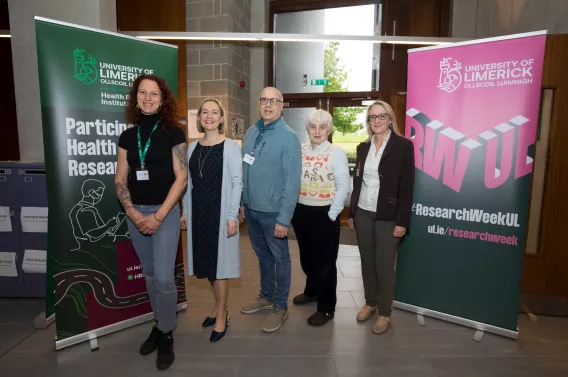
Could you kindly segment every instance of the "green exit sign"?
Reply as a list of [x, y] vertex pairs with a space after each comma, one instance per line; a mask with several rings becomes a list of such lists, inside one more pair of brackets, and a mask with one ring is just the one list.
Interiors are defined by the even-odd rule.
[[329, 85], [329, 80], [327, 79], [312, 79], [311, 81], [311, 85], [314, 86], [325, 86]]

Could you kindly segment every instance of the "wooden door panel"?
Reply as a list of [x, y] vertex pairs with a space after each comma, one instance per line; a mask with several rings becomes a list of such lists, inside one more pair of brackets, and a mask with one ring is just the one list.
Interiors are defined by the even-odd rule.
[[527, 309], [535, 313], [559, 314], [568, 315], [568, 231], [568, 190], [568, 148], [568, 129], [565, 124], [568, 117], [568, 72], [565, 68], [568, 64], [568, 35], [548, 35], [547, 40], [542, 83], [543, 87], [555, 88], [554, 100], [550, 133], [550, 140], [544, 184], [538, 248], [538, 254], [525, 256], [523, 271], [522, 288], [524, 302]]
[[[450, 0], [384, 0], [383, 9], [382, 35], [448, 37], [450, 21]], [[381, 98], [388, 100], [392, 90], [402, 92], [406, 91], [407, 80], [408, 50], [422, 46], [406, 45], [396, 45], [382, 44], [381, 48], [379, 89]]]
[[[156, 7], [156, 1], [152, 0], [116, 0], [117, 16], [117, 27], [118, 31], [186, 31], [186, 5], [184, 0], [170, 0], [161, 2], [159, 7]], [[178, 91], [179, 117], [187, 117], [187, 94], [186, 43], [185, 41], [178, 42], [170, 40], [159, 41], [161, 42], [178, 46]]]

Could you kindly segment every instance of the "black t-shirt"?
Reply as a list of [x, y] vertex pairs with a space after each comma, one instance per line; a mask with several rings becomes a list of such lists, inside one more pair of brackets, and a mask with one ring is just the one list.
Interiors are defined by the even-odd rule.
[[164, 202], [175, 179], [173, 168], [172, 147], [187, 142], [183, 130], [177, 127], [169, 127], [162, 133], [159, 125], [151, 136], [151, 143], [148, 149], [145, 160], [145, 167], [148, 171], [149, 180], [139, 182], [136, 178], [136, 169], [140, 168], [140, 161], [138, 149], [138, 128], [140, 128], [141, 136], [141, 145], [143, 150], [158, 117], [157, 113], [149, 116], [143, 114], [139, 125], [126, 130], [119, 137], [119, 147], [127, 150], [127, 159], [130, 169], [128, 179], [128, 186], [133, 204], [150, 205], [159, 205]]

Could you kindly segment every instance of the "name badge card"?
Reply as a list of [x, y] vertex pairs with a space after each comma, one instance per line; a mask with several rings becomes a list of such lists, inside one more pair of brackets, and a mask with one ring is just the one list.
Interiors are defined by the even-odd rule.
[[144, 169], [137, 169], [136, 172], [137, 181], [148, 181], [149, 179], [149, 174], [148, 170]]
[[255, 159], [254, 157], [247, 153], [242, 160], [246, 163], [250, 165], [252, 165], [254, 163]]

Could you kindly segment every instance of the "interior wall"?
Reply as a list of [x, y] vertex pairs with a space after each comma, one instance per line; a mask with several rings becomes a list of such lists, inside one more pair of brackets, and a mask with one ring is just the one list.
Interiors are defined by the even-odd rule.
[[[249, 44], [251, 60], [250, 63], [250, 71], [255, 73], [250, 75], [250, 92], [249, 105], [250, 123], [254, 123], [259, 118], [258, 105], [258, 97], [263, 88], [268, 85], [268, 72], [270, 68], [267, 66], [268, 62], [268, 45], [264, 43]], [[268, 4], [269, 0], [251, 0], [251, 32], [256, 33], [263, 33], [268, 32], [269, 28], [268, 26], [269, 10]]]
[[8, 0], [8, 5], [10, 21], [11, 43], [17, 116], [20, 158], [24, 161], [44, 161], [43, 135], [41, 113], [34, 16], [39, 16], [96, 28], [111, 27], [110, 31], [116, 31], [116, 23], [115, 0]]
[[[185, 31], [186, 19], [186, 9], [185, 0], [174, 0], [162, 1], [159, 7], [156, 7], [156, 1], [152, 0], [116, 0], [116, 7], [117, 27], [118, 31]], [[186, 66], [186, 45], [185, 41], [178, 42], [170, 40], [160, 41], [162, 42], [178, 46], [178, 95], [179, 117], [187, 117], [187, 103], [186, 99], [187, 95]]]
[[548, 34], [559, 34], [568, 33], [568, 1], [564, 0], [453, 0], [452, 21], [452, 37], [482, 38], [540, 30], [548, 30]]
[[[204, 100], [208, 98], [214, 98], [220, 101], [226, 110], [225, 118], [226, 130], [225, 135], [230, 138], [240, 138], [238, 127], [232, 128], [233, 120], [238, 124], [242, 120], [243, 125], [241, 132], [250, 126], [250, 107], [251, 57], [250, 44], [241, 42], [228, 43], [223, 41], [188, 41], [187, 46], [187, 101], [189, 111], [196, 111]], [[186, 30], [192, 32], [251, 32], [251, 0], [186, 0]]]

